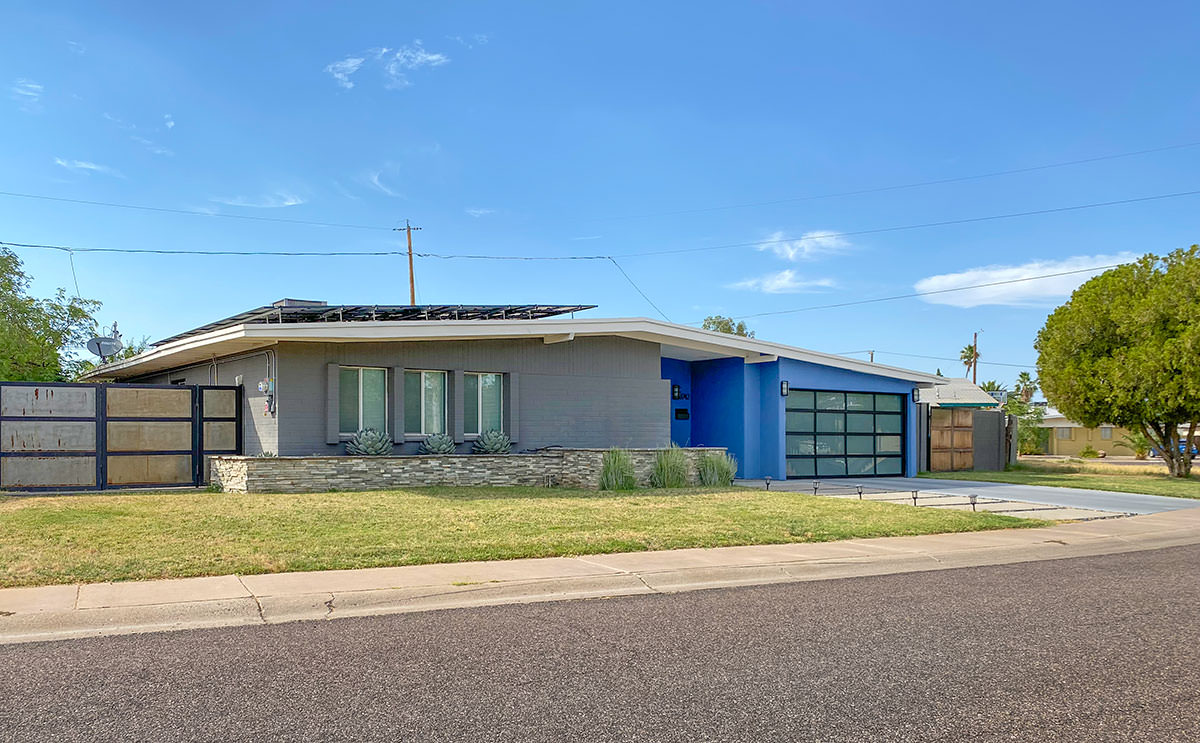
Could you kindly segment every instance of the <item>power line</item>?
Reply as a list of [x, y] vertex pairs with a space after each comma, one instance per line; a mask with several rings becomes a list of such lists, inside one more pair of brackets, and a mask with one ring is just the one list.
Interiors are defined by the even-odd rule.
[[[984, 283], [951, 288], [868, 299], [821, 305], [816, 305], [793, 309], [772, 311], [736, 316], [730, 319], [746, 319], [769, 316], [791, 314], [823, 309], [828, 309], [921, 297], [1023, 282], [1110, 269], [1126, 264], [1118, 263], [1060, 272]], [[695, 324], [702, 321], [692, 321], [687, 324]]]
[[802, 242], [919, 229], [933, 227], [965, 224], [1073, 211], [1175, 198], [1200, 194], [1200, 190], [1187, 191], [1126, 199], [995, 215], [921, 223], [864, 230], [840, 232], [823, 232], [819, 235], [783, 238], [691, 248], [616, 254], [616, 257], [636, 257], [685, 253], [767, 245], [778, 243]]
[[[961, 362], [963, 360], [958, 358], [944, 357], [887, 351], [882, 351], [878, 350], [874, 353], [906, 357], [945, 361]], [[1025, 369], [1035, 369], [1037, 365], [1029, 364], [1017, 364], [1002, 362], [986, 361], [979, 359], [977, 363]], [[865, 353], [865, 351], [853, 351], [836, 354], [843, 356], [859, 353]]]
[[669, 317], [657, 306], [633, 280], [620, 264], [614, 258], [610, 257], [607, 259], [616, 267], [629, 283], [667, 322], [671, 322]]
[[[205, 250], [183, 249], [115, 248], [80, 247], [44, 244], [31, 244], [0, 241], [0, 246], [34, 249], [42, 249], [73, 253], [95, 253], [216, 256], [280, 256], [291, 257], [406, 256], [407, 250], [349, 251], [297, 251], [275, 250]], [[553, 260], [611, 260], [609, 255], [554, 256], [507, 256], [414, 252], [413, 256], [425, 258], [524, 261]]]
[[262, 216], [213, 213], [196, 210], [177, 209], [151, 206], [58, 197], [39, 194], [0, 191], [0, 196], [96, 206], [154, 212], [178, 214], [193, 216], [244, 220], [349, 229], [389, 231], [393, 228], [359, 224], [335, 223]]
[[1019, 168], [1001, 170], [977, 174], [844, 191], [772, 200], [640, 214], [604, 218], [605, 220], [642, 218], [681, 215], [766, 206], [842, 197], [872, 194], [997, 177], [1072, 166], [1200, 146], [1199, 141], [1092, 157]]

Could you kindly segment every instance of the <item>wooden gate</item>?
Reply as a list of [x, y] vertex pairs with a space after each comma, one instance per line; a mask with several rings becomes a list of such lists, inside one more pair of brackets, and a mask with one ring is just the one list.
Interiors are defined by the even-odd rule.
[[0, 382], [0, 490], [78, 490], [176, 485], [201, 485], [206, 454], [237, 454], [242, 452], [241, 387], [230, 386], [46, 383]]
[[973, 424], [974, 408], [931, 408], [930, 423], [930, 470], [935, 472], [948, 471], [971, 470], [974, 466], [973, 435]]

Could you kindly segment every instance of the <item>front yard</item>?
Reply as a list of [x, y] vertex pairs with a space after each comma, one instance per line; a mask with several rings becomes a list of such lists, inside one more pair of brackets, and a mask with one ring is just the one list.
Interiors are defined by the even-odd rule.
[[149, 492], [43, 497], [0, 497], [0, 587], [217, 575], [319, 570], [699, 547], [826, 541], [852, 538], [970, 531], [1045, 525], [1040, 522], [1003, 516], [737, 488], [641, 491], [620, 494], [537, 488], [416, 488], [382, 492], [273, 495], [194, 492]]
[[1101, 462], [1024, 460], [1004, 471], [994, 472], [952, 472], [920, 473], [920, 477], [938, 479], [979, 481], [1089, 489], [1189, 498], [1200, 498], [1200, 478], [1195, 474], [1188, 478], [1169, 477], [1161, 465], [1119, 465]]

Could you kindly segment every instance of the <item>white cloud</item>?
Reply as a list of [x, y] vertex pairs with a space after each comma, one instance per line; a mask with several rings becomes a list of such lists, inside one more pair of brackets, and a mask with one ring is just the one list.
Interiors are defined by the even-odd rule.
[[85, 53], [86, 49], [84, 45], [78, 42], [68, 40], [67, 43], [69, 49], [74, 53], [79, 55], [83, 55]]
[[280, 190], [255, 198], [248, 198], [240, 196], [230, 198], [218, 197], [210, 198], [210, 201], [230, 206], [256, 208], [279, 208], [299, 205], [305, 203], [306, 199], [287, 191]]
[[382, 171], [375, 171], [367, 175], [367, 180], [368, 184], [387, 195], [398, 198], [404, 198], [403, 194], [395, 191], [387, 186], [381, 179]]
[[40, 109], [40, 99], [44, 91], [44, 86], [31, 80], [20, 78], [15, 81], [10, 88], [11, 98], [21, 104], [20, 108], [25, 111], [35, 111]]
[[354, 83], [350, 80], [350, 76], [357, 72], [358, 70], [366, 60], [360, 57], [348, 57], [343, 60], [329, 64], [325, 67], [325, 71], [329, 73], [335, 80], [338, 85], [346, 89], [350, 89], [354, 87]]
[[568, 238], [571, 240], [574, 241], [587, 241], [600, 239], [604, 236], [600, 235], [589, 235], [585, 236], [580, 236]]
[[464, 211], [470, 216], [476, 218], [488, 215], [495, 213], [496, 209], [486, 208], [468, 208]]
[[770, 250], [783, 259], [794, 262], [805, 260], [814, 260], [821, 257], [843, 253], [850, 249], [851, 243], [836, 232], [825, 230], [817, 230], [804, 233], [798, 238], [792, 239], [785, 238], [784, 233], [779, 231], [773, 233], [757, 246], [758, 251]]
[[476, 45], [482, 45], [487, 44], [490, 38], [487, 34], [474, 34], [465, 37], [461, 35], [445, 36], [447, 40], [454, 41], [468, 49], [472, 49]]
[[358, 200], [359, 197], [350, 192], [349, 190], [338, 181], [334, 180], [332, 183], [336, 191], [341, 195], [346, 198], [354, 200]]
[[171, 114], [164, 114], [164, 123], [167, 129], [173, 129], [176, 124]]
[[68, 160], [56, 157], [53, 162], [58, 165], [69, 170], [100, 173], [124, 179], [124, 175], [114, 168], [87, 161], [75, 160]]
[[143, 137], [132, 135], [129, 139], [140, 144], [150, 152], [157, 155], [173, 156], [174, 152], [168, 148]]
[[807, 293], [834, 287], [836, 283], [830, 278], [813, 279], [802, 279], [791, 269], [785, 269], [776, 273], [767, 274], [759, 277], [750, 278], [728, 285], [728, 288], [757, 291], [769, 294]]
[[350, 77], [359, 71], [368, 62], [381, 68], [385, 78], [385, 87], [389, 89], [401, 89], [411, 85], [407, 72], [427, 67], [437, 67], [449, 63], [450, 59], [447, 55], [437, 52], [431, 52], [425, 49], [421, 40], [415, 40], [412, 44], [405, 45], [398, 48], [379, 47], [348, 56], [341, 60], [327, 65], [325, 71], [331, 75], [339, 86], [346, 89], [356, 87]]
[[[1135, 260], [1137, 255], [1127, 252], [1109, 255], [1078, 256], [1057, 260], [1036, 260], [1018, 265], [991, 265], [968, 269], [960, 272], [930, 276], [915, 282], [914, 289], [919, 292], [934, 292], [1000, 282], [1015, 282], [920, 297], [925, 302], [965, 308], [987, 305], [998, 305], [1020, 307], [1041, 307], [1055, 304], [1066, 298], [1082, 283], [1106, 269], [1096, 268]], [[1037, 280], [1019, 281], [1030, 277], [1072, 272], [1076, 273]]]

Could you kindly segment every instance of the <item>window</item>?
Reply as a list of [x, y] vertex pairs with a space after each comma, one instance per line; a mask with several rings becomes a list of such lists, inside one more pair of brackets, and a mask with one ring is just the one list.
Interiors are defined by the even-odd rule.
[[1105, 426], [1100, 428], [1100, 438], [1103, 440], [1111, 440], [1113, 433], [1113, 428]]
[[356, 367], [339, 367], [339, 433], [352, 435], [360, 430], [370, 428], [388, 432], [387, 371], [382, 368]]
[[406, 434], [425, 435], [436, 433], [446, 433], [446, 373], [442, 371], [404, 371], [404, 426]]
[[904, 470], [904, 395], [832, 391], [789, 390], [785, 406], [785, 451], [788, 477], [848, 477], [901, 474]]
[[464, 377], [464, 433], [472, 435], [477, 435], [489, 430], [502, 430], [502, 375], [494, 373], [467, 373]]
[[1055, 429], [1056, 433], [1056, 438], [1060, 440], [1069, 440], [1073, 438], [1073, 432], [1071, 428], [1060, 427]]

